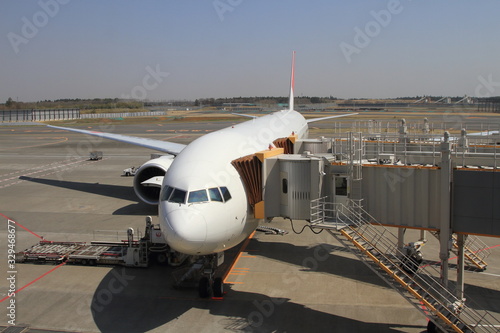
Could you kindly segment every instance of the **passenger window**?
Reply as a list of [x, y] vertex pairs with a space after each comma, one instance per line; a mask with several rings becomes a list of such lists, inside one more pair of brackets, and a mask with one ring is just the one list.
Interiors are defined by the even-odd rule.
[[222, 202], [223, 200], [220, 192], [218, 188], [212, 188], [208, 189], [208, 190], [210, 198], [211, 201], [215, 201]]
[[173, 190], [173, 188], [168, 186], [166, 186], [163, 191], [161, 195], [161, 201], [167, 201], [169, 198]]
[[193, 191], [189, 193], [188, 199], [188, 203], [206, 202], [209, 201], [208, 198], [207, 193], [205, 189], [201, 190], [195, 191]]
[[224, 199], [224, 201], [227, 201], [231, 199], [231, 196], [227, 188], [228, 187], [220, 187], [220, 189]]
[[187, 192], [179, 189], [175, 189], [172, 194], [169, 200], [169, 202], [178, 203], [185, 203], [186, 193]]

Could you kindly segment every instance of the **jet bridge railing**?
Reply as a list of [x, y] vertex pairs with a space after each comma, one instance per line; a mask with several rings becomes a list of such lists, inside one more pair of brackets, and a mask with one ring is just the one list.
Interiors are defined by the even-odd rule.
[[[371, 134], [349, 133], [335, 134], [332, 138], [332, 153], [338, 161], [349, 163], [353, 162], [351, 151], [356, 144], [362, 146], [360, 160], [358, 156], [354, 162], [365, 161], [383, 164], [397, 162], [401, 165], [423, 165], [438, 166], [441, 160], [440, 144], [443, 140], [443, 135], [426, 134], [402, 135], [393, 133], [376, 135]], [[500, 168], [498, 160], [500, 152], [500, 139], [499, 135], [469, 136], [463, 137], [459, 136], [450, 136], [451, 148], [451, 155], [455, 165], [461, 167], [485, 167]], [[394, 161], [388, 161], [387, 156], [393, 156]], [[362, 144], [356, 141], [361, 140]]]
[[[359, 251], [353, 252], [361, 259], [376, 273], [420, 311], [440, 327], [458, 332], [472, 331], [477, 332], [496, 332], [500, 331], [491, 323], [497, 323], [496, 319], [486, 311], [474, 310], [474, 303], [469, 299], [466, 304], [454, 296], [454, 291], [443, 286], [440, 280], [440, 271], [432, 264], [416, 265], [412, 258], [397, 247], [397, 236], [383, 226], [354, 202], [350, 202], [349, 207], [342, 204], [328, 202], [325, 197], [311, 201], [311, 226], [325, 229], [338, 239], [334, 231], [342, 235], [355, 245]], [[422, 310], [422, 303], [429, 311]]]
[[[446, 121], [446, 116], [444, 116], [444, 121], [431, 121], [426, 123], [422, 121], [415, 122], [410, 120], [406, 121], [408, 135], [420, 135], [426, 131], [428, 131], [428, 133], [442, 135], [443, 132], [452, 129], [465, 129], [470, 133], [479, 132], [498, 131], [500, 128], [498, 124], [492, 123], [474, 123], [458, 121], [454, 118], [459, 117], [459, 115], [451, 115], [452, 121]], [[400, 128], [400, 121], [385, 121], [387, 122], [372, 120], [360, 120], [362, 121], [344, 122], [334, 122], [331, 127], [334, 134], [350, 131], [385, 135], [383, 134], [392, 135], [397, 134]]]

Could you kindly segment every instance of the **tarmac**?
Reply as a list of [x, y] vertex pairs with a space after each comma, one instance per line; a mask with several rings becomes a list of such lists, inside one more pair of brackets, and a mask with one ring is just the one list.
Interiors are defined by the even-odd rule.
[[[8, 219], [15, 221], [15, 251], [21, 251], [43, 239], [58, 241], [118, 240], [124, 238], [128, 227], [143, 232], [145, 216], [152, 215], [154, 224], [158, 222], [156, 208], [139, 202], [132, 188], [132, 177], [121, 177], [122, 170], [146, 162], [153, 151], [147, 149], [39, 126], [0, 126], [0, 218], [3, 222], [0, 231], [0, 266], [4, 277], [0, 281], [0, 331], [9, 332], [10, 299], [15, 299], [15, 325], [24, 332], [249, 332], [424, 332], [428, 323], [425, 317], [326, 232], [316, 235], [306, 228], [301, 234], [294, 234], [289, 220], [275, 219], [267, 225], [289, 231], [287, 235], [271, 235], [259, 232], [243, 244], [236, 256], [225, 256], [233, 266], [226, 269], [225, 297], [221, 300], [199, 298], [195, 288], [176, 289], [172, 286], [178, 269], [154, 264], [150, 268], [97, 267], [65, 265], [16, 264], [14, 269], [6, 267], [8, 252]], [[466, 271], [466, 294], [500, 319], [500, 238], [483, 238], [492, 253], [487, 260], [489, 266], [485, 272]], [[114, 126], [105, 123], [87, 126], [98, 130], [185, 143], [203, 134], [232, 124], [226, 121], [202, 124], [189, 122]], [[425, 260], [438, 261], [438, 242], [429, 235], [423, 251]], [[88, 161], [91, 150], [103, 151], [104, 159], [97, 161]], [[17, 294], [8, 299], [10, 282], [7, 278], [14, 275]], [[407, 231], [406, 241], [417, 240], [421, 234], [417, 231]], [[294, 229], [299, 232], [305, 221], [294, 221]], [[452, 269], [449, 278], [456, 278]]]

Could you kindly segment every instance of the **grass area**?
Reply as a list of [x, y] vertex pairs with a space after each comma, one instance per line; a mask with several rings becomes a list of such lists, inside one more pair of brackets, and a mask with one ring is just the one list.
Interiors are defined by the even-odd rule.
[[[158, 123], [177, 122], [207, 122], [230, 121], [240, 121], [236, 116], [224, 116], [222, 115], [217, 117], [215, 116], [174, 116], [170, 117], [168, 116], [138, 117], [110, 118], [88, 119], [79, 119], [55, 121], [46, 121], [42, 123], [58, 126], [64, 125], [95, 124], [111, 124], [115, 125], [142, 124]], [[247, 118], [242, 118], [241, 121], [247, 120]]]
[[80, 110], [80, 114], [90, 114], [111, 113], [123, 113], [142, 112], [149, 112], [149, 110], [144, 109], [140, 109], [120, 108], [114, 108], [112, 109], [82, 109]]

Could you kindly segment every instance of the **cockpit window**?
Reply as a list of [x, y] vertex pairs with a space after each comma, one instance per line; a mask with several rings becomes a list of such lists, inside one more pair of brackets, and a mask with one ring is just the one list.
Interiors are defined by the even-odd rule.
[[212, 188], [208, 189], [208, 190], [211, 202], [212, 201], [224, 202], [223, 201], [222, 196], [219, 190], [219, 188]]
[[175, 189], [172, 194], [169, 200], [169, 202], [178, 203], [185, 203], [186, 195], [186, 191], [181, 190], [179, 189]]
[[189, 192], [188, 200], [188, 204], [189, 203], [205, 202], [209, 201], [206, 190], [205, 189], [201, 190], [193, 191]]
[[161, 201], [167, 201], [173, 203], [177, 203], [182, 204], [186, 203], [186, 195], [187, 197], [187, 203], [200, 203], [212, 201], [217, 202], [225, 202], [231, 199], [231, 196], [227, 187], [216, 187], [212, 188], [193, 191], [188, 192], [183, 190], [168, 186], [165, 186], [162, 190], [160, 195]]
[[226, 200], [226, 202], [231, 199], [231, 196], [228, 189], [226, 188], [228, 187], [220, 187], [220, 189], [224, 199], [225, 202]]
[[171, 194], [174, 189], [174, 188], [167, 186], [166, 186], [163, 191], [161, 195], [161, 200], [164, 201], [168, 200]]

